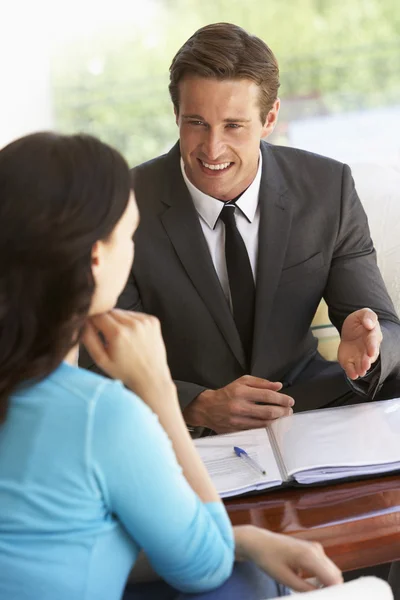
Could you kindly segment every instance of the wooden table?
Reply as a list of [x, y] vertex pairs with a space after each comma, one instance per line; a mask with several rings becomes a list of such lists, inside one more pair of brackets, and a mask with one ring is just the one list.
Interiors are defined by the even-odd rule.
[[274, 490], [250, 497], [234, 498], [224, 501], [233, 525], [253, 524], [273, 531], [291, 535], [308, 540], [319, 541], [324, 547], [326, 552], [343, 571], [355, 569], [400, 560], [400, 476], [385, 477], [322, 487]]

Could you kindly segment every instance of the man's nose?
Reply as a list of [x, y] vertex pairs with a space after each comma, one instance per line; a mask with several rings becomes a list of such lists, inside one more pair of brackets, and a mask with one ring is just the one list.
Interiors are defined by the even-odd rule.
[[208, 130], [206, 134], [203, 144], [203, 150], [209, 160], [216, 161], [223, 156], [224, 151], [225, 147], [224, 141], [220, 133], [212, 130]]

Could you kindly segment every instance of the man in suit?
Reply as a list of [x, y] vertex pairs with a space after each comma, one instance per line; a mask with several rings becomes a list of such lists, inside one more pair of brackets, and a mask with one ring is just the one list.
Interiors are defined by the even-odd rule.
[[[180, 139], [170, 152], [133, 169], [134, 189], [141, 216], [132, 275], [119, 304], [123, 308], [148, 312], [160, 318], [172, 374], [176, 382], [187, 425], [204, 427], [221, 432], [264, 426], [270, 419], [303, 410], [382, 396], [384, 382], [392, 382], [385, 394], [393, 395], [400, 367], [400, 324], [379, 272], [365, 214], [356, 193], [349, 167], [333, 160], [291, 148], [273, 146], [263, 141], [276, 125], [279, 109], [279, 69], [274, 55], [264, 42], [234, 25], [223, 23], [200, 28], [177, 52], [170, 69], [170, 88]], [[341, 333], [338, 363], [326, 362], [317, 352], [317, 342], [310, 330], [311, 320], [322, 297], [327, 301], [332, 321]]]

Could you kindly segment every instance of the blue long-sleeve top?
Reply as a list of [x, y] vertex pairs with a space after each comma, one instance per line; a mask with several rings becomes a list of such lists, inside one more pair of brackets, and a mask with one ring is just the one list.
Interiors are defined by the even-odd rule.
[[221, 502], [203, 504], [188, 484], [176, 460], [170, 441], [153, 413], [139, 398], [124, 388], [120, 382], [112, 381], [63, 362], [59, 368], [43, 381], [20, 387], [10, 398], [6, 422], [0, 426], [0, 597], [16, 600], [116, 600], [120, 598], [128, 575], [141, 548], [146, 552], [155, 570], [169, 583], [181, 591], [200, 592], [216, 588], [230, 575], [234, 558], [234, 545], [231, 525]]

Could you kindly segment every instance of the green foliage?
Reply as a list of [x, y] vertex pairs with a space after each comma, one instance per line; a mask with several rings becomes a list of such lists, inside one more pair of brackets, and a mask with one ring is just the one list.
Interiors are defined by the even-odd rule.
[[153, 18], [146, 23], [138, 18], [138, 24], [126, 23], [117, 29], [110, 28], [89, 39], [74, 40], [74, 45], [60, 48], [53, 61], [54, 108], [57, 128], [64, 132], [83, 131], [92, 133], [121, 149], [132, 166], [168, 150], [178, 136], [168, 92], [168, 69], [175, 52], [194, 31], [205, 24], [218, 21], [230, 21], [242, 26], [266, 41], [277, 56], [281, 70], [281, 125], [304, 114], [323, 114], [398, 102], [400, 95], [400, 2], [396, 0], [249, 0], [154, 0], [157, 9]]

